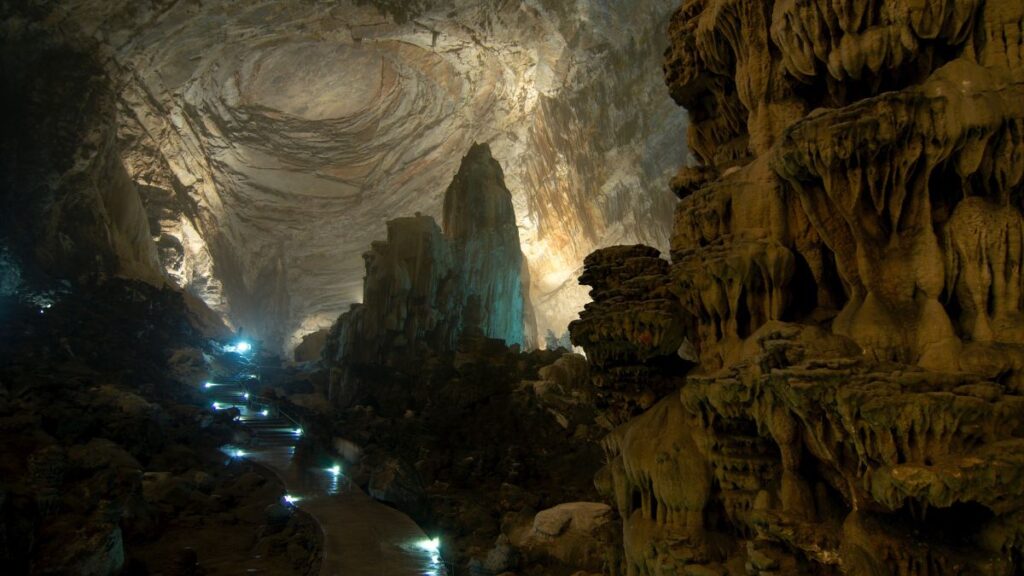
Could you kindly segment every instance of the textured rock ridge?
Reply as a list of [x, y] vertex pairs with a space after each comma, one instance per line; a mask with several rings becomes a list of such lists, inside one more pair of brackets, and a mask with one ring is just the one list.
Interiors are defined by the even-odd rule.
[[[364, 369], [405, 366], [422, 352], [435, 354], [454, 351], [463, 336], [492, 338], [516, 346], [535, 339], [535, 328], [527, 325], [525, 292], [529, 281], [522, 276], [523, 262], [510, 194], [503, 181], [502, 171], [486, 144], [474, 144], [463, 160], [461, 168], [445, 194], [444, 231], [431, 216], [418, 215], [388, 221], [386, 241], [374, 242], [364, 256], [366, 267], [363, 301], [341, 316], [331, 330], [323, 357], [339, 370], [331, 387], [358, 394], [359, 373]], [[334, 399], [346, 406], [351, 397], [344, 395]]]
[[[596, 386], [621, 398], [605, 408], [621, 425], [603, 441], [607, 465], [596, 481], [623, 518], [624, 574], [844, 574], [863, 575], [1018, 574], [1024, 538], [1020, 413], [1024, 378], [1024, 235], [1024, 107], [1024, 5], [1014, 1], [882, 2], [687, 0], [672, 18], [664, 71], [671, 95], [692, 114], [688, 140], [700, 164], [682, 168], [671, 185], [679, 197], [668, 264], [645, 266], [625, 263], [655, 250], [620, 248], [593, 253], [580, 283], [594, 286], [593, 302], [571, 327], [574, 342], [586, 349]], [[637, 386], [607, 386], [608, 374], [623, 367], [647, 374]], [[643, 333], [654, 305], [672, 328]], [[669, 357], [691, 359], [695, 368], [664, 364]]]
[[651, 247], [637, 245], [609, 247], [587, 256], [580, 282], [592, 286], [591, 295], [593, 302], [587, 304], [579, 319], [570, 324], [573, 345], [585, 347], [594, 374], [592, 380], [612, 422], [623, 423], [641, 409], [649, 408], [657, 398], [672, 390], [675, 383], [669, 376], [683, 365], [678, 353], [684, 342], [687, 319], [678, 300], [669, 289], [668, 262], [660, 258], [660, 253]]

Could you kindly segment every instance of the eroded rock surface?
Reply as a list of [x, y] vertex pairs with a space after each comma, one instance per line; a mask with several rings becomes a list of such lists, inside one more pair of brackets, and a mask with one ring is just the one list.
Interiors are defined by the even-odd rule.
[[114, 117], [116, 113], [116, 85], [104, 75], [102, 62], [85, 47], [67, 44], [38, 28], [10, 26], [0, 34], [3, 72], [0, 79], [4, 108], [11, 112], [0, 142], [2, 161], [0, 187], [0, 241], [13, 260], [23, 266], [27, 275], [48, 274], [70, 279], [98, 278], [122, 275], [159, 283], [162, 277], [145, 209], [120, 158]]
[[[624, 423], [603, 441], [608, 464], [596, 480], [623, 518], [624, 574], [1015, 574], [1021, 571], [1024, 502], [1020, 491], [1024, 349], [1023, 282], [1024, 110], [1024, 5], [1014, 1], [878, 2], [687, 0], [672, 19], [665, 71], [670, 93], [692, 116], [689, 141], [701, 164], [683, 168], [672, 183], [679, 201], [669, 262], [640, 266], [639, 257], [657, 258], [657, 251], [624, 246], [593, 253], [581, 282], [592, 286], [594, 301], [571, 327], [574, 342], [586, 349], [598, 387], [619, 399], [608, 412]], [[624, 368], [657, 373], [639, 388], [621, 377], [607, 381]], [[675, 344], [696, 368], [664, 365]]]

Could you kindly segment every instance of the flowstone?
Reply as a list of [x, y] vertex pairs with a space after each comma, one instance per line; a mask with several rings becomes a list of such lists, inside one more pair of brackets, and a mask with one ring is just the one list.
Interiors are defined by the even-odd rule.
[[679, 201], [669, 262], [645, 247], [613, 247], [590, 255], [581, 283], [592, 286], [593, 302], [571, 328], [573, 341], [587, 352], [595, 385], [612, 398], [606, 411], [620, 426], [603, 441], [607, 463], [596, 482], [622, 517], [624, 555], [615, 568], [627, 575], [709, 574], [1008, 575], [1024, 572], [1024, 339], [1024, 61], [1024, 4], [1011, 0], [829, 2], [822, 0], [687, 0], [672, 19], [665, 71], [670, 94], [692, 115], [689, 142], [700, 163], [683, 168], [671, 183]]

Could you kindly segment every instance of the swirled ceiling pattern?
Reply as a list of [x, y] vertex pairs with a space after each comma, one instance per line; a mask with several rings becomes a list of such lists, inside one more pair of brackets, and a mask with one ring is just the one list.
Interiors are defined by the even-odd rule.
[[302, 334], [329, 325], [361, 292], [364, 250], [384, 233], [384, 220], [418, 212], [438, 216], [445, 188], [472, 142], [487, 142], [505, 169], [531, 273], [533, 300], [539, 327], [561, 333], [588, 297], [575, 281], [584, 256], [601, 245], [640, 242], [666, 247], [673, 202], [666, 181], [685, 156], [685, 117], [666, 94], [660, 68], [667, 18], [677, 1], [543, 0], [501, 1], [438, 0], [397, 8], [380, 2], [244, 1], [77, 0], [59, 3], [61, 23], [99, 41], [111, 69], [121, 78], [120, 136], [125, 164], [142, 193], [167, 274], [234, 322], [277, 346], [292, 346]]

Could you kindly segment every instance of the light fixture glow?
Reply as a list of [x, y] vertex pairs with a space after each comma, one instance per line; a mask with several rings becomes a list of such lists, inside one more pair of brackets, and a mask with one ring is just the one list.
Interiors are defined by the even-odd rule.
[[294, 429], [293, 432], [295, 435], [300, 436], [303, 434], [303, 429], [301, 428], [296, 428], [298, 429]]
[[283, 499], [287, 504], [292, 505], [293, 505], [300, 500], [300, 498], [293, 496], [289, 494], [284, 494]]
[[220, 410], [222, 409], [222, 405], [218, 402], [214, 402], [213, 404], [212, 402], [212, 408], [215, 410]]
[[243, 450], [237, 449], [234, 452], [234, 457], [239, 458], [243, 458], [246, 454]]
[[340, 465], [335, 464], [335, 465], [328, 469], [328, 472], [335, 476], [339, 476], [341, 473], [341, 469]]
[[246, 392], [243, 394], [244, 398], [248, 400], [250, 397], [250, 393]]
[[206, 382], [205, 384], [205, 388], [212, 388], [215, 384], [211, 382]]
[[261, 411], [261, 415], [265, 417], [269, 416], [269, 410], [265, 409]]
[[235, 350], [240, 353], [246, 353], [252, 350], [252, 346], [249, 342], [243, 341], [239, 341], [235, 346]]
[[440, 539], [436, 537], [432, 539], [421, 540], [416, 543], [416, 546], [425, 551], [432, 553], [437, 553], [440, 548]]

